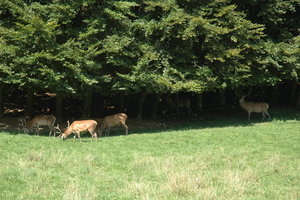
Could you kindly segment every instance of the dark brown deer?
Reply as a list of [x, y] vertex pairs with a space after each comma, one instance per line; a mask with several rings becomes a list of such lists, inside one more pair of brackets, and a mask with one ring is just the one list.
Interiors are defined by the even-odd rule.
[[110, 128], [116, 126], [121, 125], [125, 128], [126, 132], [126, 135], [128, 135], [128, 126], [126, 125], [126, 121], [128, 117], [125, 113], [117, 113], [119, 114], [109, 115], [111, 116], [106, 116], [103, 120], [101, 124], [97, 129], [97, 133], [99, 133], [100, 137], [105, 129], [105, 135], [109, 135]]
[[[190, 100], [187, 98], [181, 98], [179, 99], [178, 100], [178, 104], [179, 102], [178, 108], [186, 108], [187, 112], [188, 112], [188, 116], [194, 115], [193, 114], [193, 112], [190, 105]], [[173, 115], [174, 111], [174, 109], [177, 109], [177, 101], [174, 97], [174, 99], [169, 96], [166, 98], [166, 102], [170, 105], [171, 109], [171, 115]]]

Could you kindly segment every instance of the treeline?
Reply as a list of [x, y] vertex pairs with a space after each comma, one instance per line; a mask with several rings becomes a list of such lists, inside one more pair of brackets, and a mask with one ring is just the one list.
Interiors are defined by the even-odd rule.
[[287, 1], [257, 0], [240, 1], [236, 0], [171, 0], [167, 1], [155, 0], [131, 0], [123, 1], [101, 0], [1, 0], [0, 5], [0, 117], [3, 116], [4, 95], [10, 93], [11, 88], [21, 88], [27, 91], [26, 115], [32, 115], [34, 92], [48, 91], [56, 95], [55, 115], [59, 118], [63, 115], [63, 100], [69, 97], [83, 99], [83, 110], [82, 117], [89, 117], [94, 93], [100, 94], [105, 97], [118, 96], [121, 110], [124, 96], [139, 94], [139, 99], [136, 103], [138, 107], [136, 117], [142, 118], [144, 102], [147, 95], [155, 95], [154, 110], [160, 96], [165, 93], [193, 93], [198, 100], [202, 100], [201, 93], [213, 91], [224, 91], [246, 86], [264, 87], [268, 85], [275, 87], [282, 83], [291, 82], [293, 87], [291, 97], [295, 96], [300, 70], [300, 17], [300, 0]]

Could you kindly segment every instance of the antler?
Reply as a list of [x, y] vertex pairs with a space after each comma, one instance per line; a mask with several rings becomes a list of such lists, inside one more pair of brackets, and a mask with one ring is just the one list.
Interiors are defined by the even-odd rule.
[[[55, 136], [56, 133], [59, 134], [57, 137], [61, 137], [61, 133], [62, 133], [61, 129], [59, 128], [59, 124], [57, 124], [57, 126], [53, 128], [55, 128], [54, 132], [55, 130], [54, 134], [54, 138]], [[59, 131], [56, 131], [57, 130]]]
[[53, 127], [60, 132], [56, 132], [58, 133], [61, 133], [62, 132], [60, 128], [59, 129], [59, 125], [58, 123], [56, 127]]
[[248, 89], [248, 93], [249, 94], [245, 95], [242, 96], [246, 97], [250, 95], [252, 91], [252, 87], [247, 87]]
[[237, 87], [234, 91], [234, 92], [236, 96], [241, 97], [243, 95], [242, 90], [242, 89], [240, 86], [238, 89]]
[[25, 117], [20, 117], [18, 118], [21, 123], [22, 124], [18, 124], [21, 125], [24, 130], [26, 127], [26, 121]]
[[252, 87], [247, 87], [248, 89], [248, 93], [246, 94], [243, 93], [243, 88], [241, 87], [236, 89], [235, 88], [234, 92], [237, 96], [242, 97], [246, 97], [250, 95], [252, 91]]
[[67, 122], [68, 126], [66, 127], [69, 128], [70, 124], [69, 119]]

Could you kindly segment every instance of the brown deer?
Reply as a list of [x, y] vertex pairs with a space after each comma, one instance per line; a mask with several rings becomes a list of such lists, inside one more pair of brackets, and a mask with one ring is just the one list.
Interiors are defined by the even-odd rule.
[[93, 120], [83, 120], [81, 121], [75, 121], [70, 125], [69, 125], [67, 129], [63, 134], [62, 132], [61, 136], [64, 142], [67, 138], [67, 137], [73, 133], [75, 134], [74, 137], [75, 140], [76, 136], [80, 139], [80, 143], [81, 141], [80, 132], [88, 131], [91, 134], [92, 138], [92, 142], [95, 137], [97, 142], [97, 135], [96, 130], [97, 122]]
[[124, 127], [126, 131], [126, 135], [128, 135], [128, 126], [126, 125], [126, 121], [128, 117], [125, 113], [117, 113], [119, 114], [109, 115], [111, 116], [106, 116], [103, 120], [101, 124], [97, 130], [98, 134], [99, 132], [100, 137], [105, 129], [105, 135], [109, 135], [110, 128], [116, 126], [120, 125], [120, 124]]
[[[178, 104], [179, 102], [178, 108], [182, 108], [185, 107], [188, 112], [188, 116], [194, 115], [193, 114], [193, 112], [190, 105], [190, 100], [187, 98], [180, 98]], [[166, 99], [166, 102], [170, 105], [171, 109], [171, 115], [173, 115], [174, 109], [177, 109], [177, 101], [176, 99], [172, 99], [169, 95]]]
[[249, 89], [248, 95], [242, 94], [242, 92], [235, 91], [235, 93], [239, 98], [240, 96], [240, 101], [239, 99], [240, 105], [241, 107], [248, 112], [248, 120], [250, 123], [250, 117], [252, 112], [255, 113], [262, 113], [263, 116], [262, 121], [264, 120], [266, 114], [270, 119], [270, 116], [268, 112], [269, 105], [267, 103], [263, 102], [248, 102], [243, 99], [248, 96], [249, 96], [252, 91], [252, 89]]
[[32, 132], [34, 127], [36, 127], [35, 133], [39, 135], [39, 127], [42, 126], [48, 126], [50, 130], [49, 136], [51, 136], [52, 132], [54, 133], [54, 138], [56, 135], [56, 129], [60, 131], [59, 126], [59, 124], [56, 128], [54, 125], [56, 120], [56, 117], [51, 115], [36, 115], [26, 126], [26, 122], [25, 118], [20, 117], [19, 119], [21, 122], [22, 127], [23, 125], [24, 133], [29, 134], [27, 133]]

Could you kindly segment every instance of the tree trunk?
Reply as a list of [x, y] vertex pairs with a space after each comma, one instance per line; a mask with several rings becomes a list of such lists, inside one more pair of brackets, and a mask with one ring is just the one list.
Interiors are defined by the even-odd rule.
[[56, 121], [57, 123], [61, 123], [63, 118], [63, 97], [62, 99], [61, 95], [57, 94], [56, 96], [55, 103], [56, 104], [55, 107], [55, 113]]
[[276, 105], [278, 102], [278, 92], [279, 88], [278, 85], [276, 85], [272, 87], [272, 93], [270, 103], [271, 101], [271, 103]]
[[263, 102], [269, 101], [269, 99], [267, 94], [268, 86], [266, 85], [262, 85], [264, 86], [260, 86], [259, 89], [259, 96], [258, 101]]
[[0, 83], [0, 118], [4, 117], [4, 84], [2, 83]]
[[179, 100], [179, 95], [180, 94], [176, 93], [176, 115], [178, 119], [179, 115], [179, 111], [180, 107]]
[[295, 104], [296, 100], [295, 101], [297, 87], [298, 83], [296, 80], [293, 80], [290, 86], [290, 102], [291, 104]]
[[151, 113], [150, 118], [152, 119], [156, 118], [157, 111], [160, 101], [162, 93], [156, 93], [155, 96], [153, 108]]
[[147, 93], [146, 89], [143, 89], [141, 93], [141, 95], [139, 101], [138, 108], [137, 119], [142, 119], [142, 115], [144, 102], [147, 95]]
[[125, 108], [124, 101], [125, 103], [124, 98], [124, 91], [120, 91], [119, 99], [120, 101], [120, 112], [124, 112], [125, 110]]
[[25, 117], [29, 117], [31, 119], [33, 117], [34, 111], [34, 93], [33, 89], [28, 88], [27, 91], [26, 104], [25, 113]]
[[203, 111], [203, 94], [201, 93], [202, 94], [197, 94], [196, 97], [196, 110], [198, 114], [202, 113]]
[[93, 94], [91, 91], [90, 93], [89, 93], [84, 97], [83, 102], [82, 118], [85, 119], [90, 117], [91, 113], [91, 109]]
[[219, 95], [220, 99], [220, 106], [222, 107], [226, 106], [226, 94], [225, 89], [219, 89], [220, 94], [219, 92], [220, 97]]

